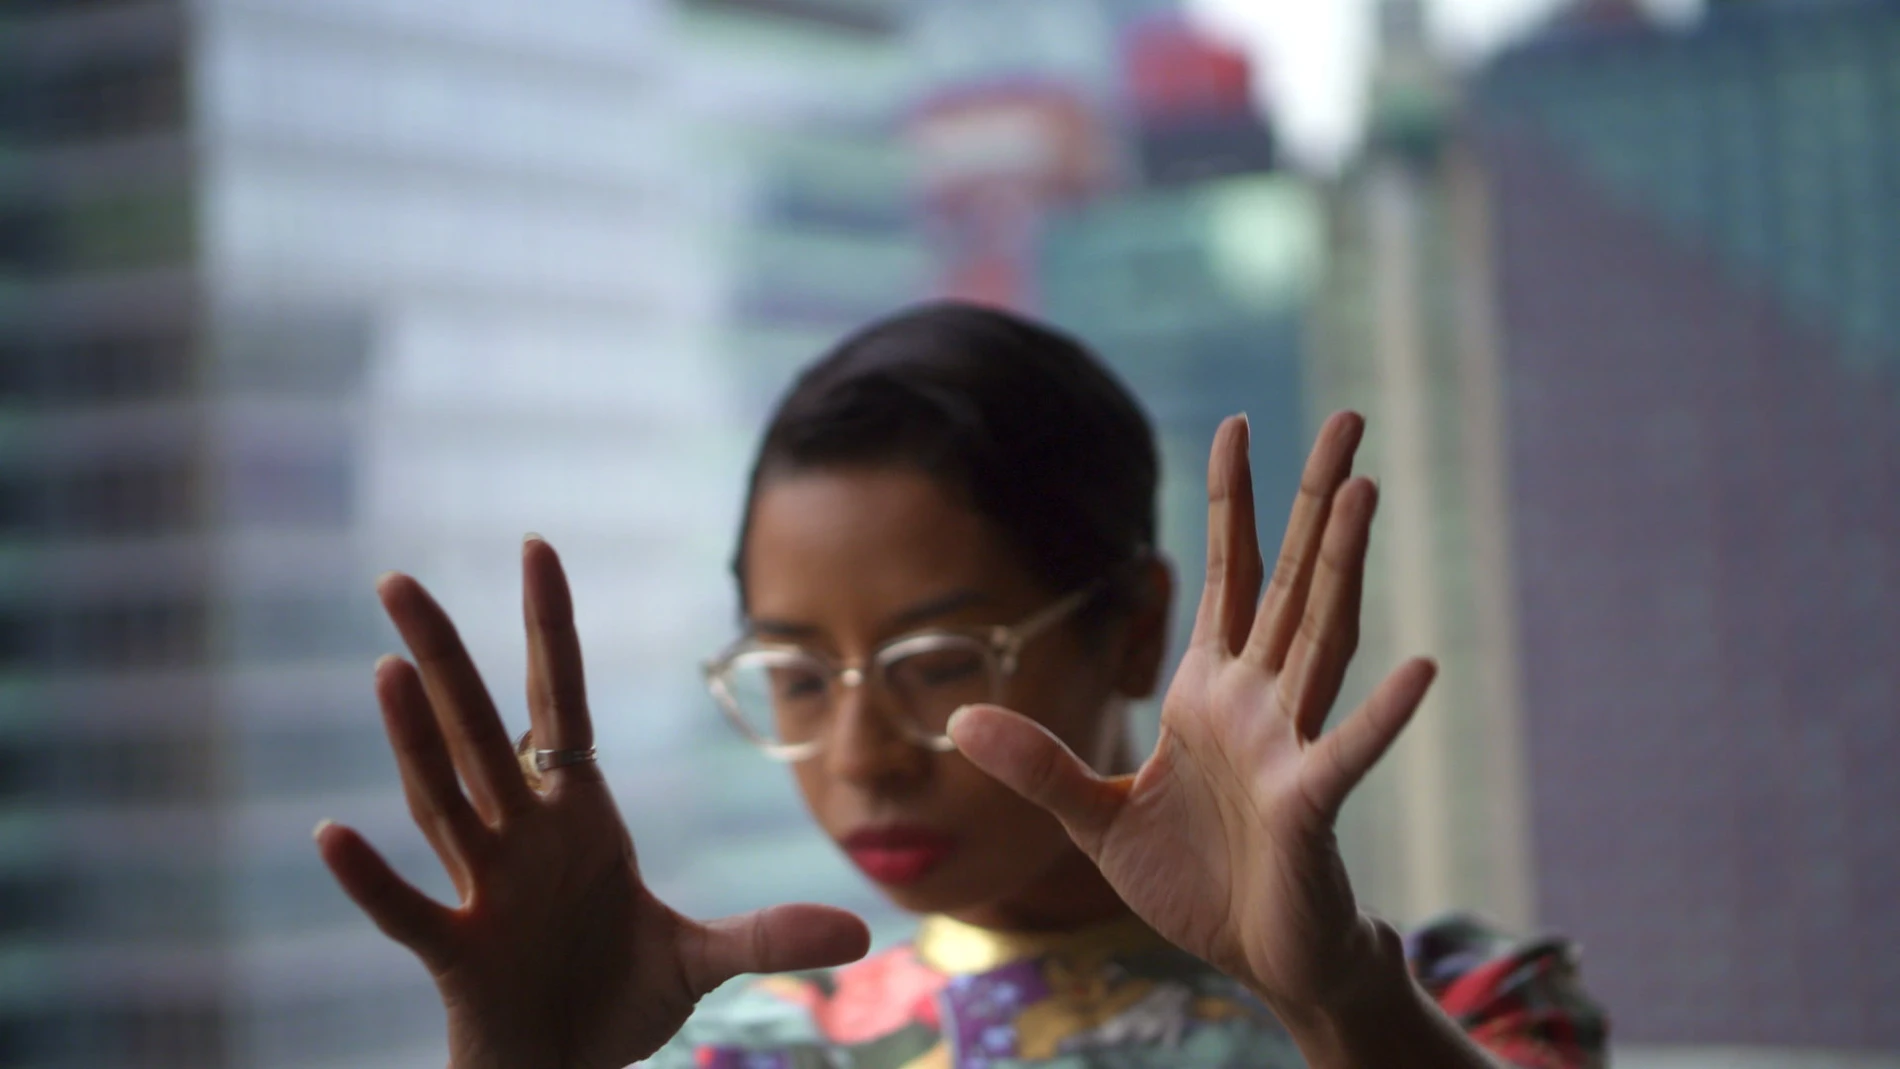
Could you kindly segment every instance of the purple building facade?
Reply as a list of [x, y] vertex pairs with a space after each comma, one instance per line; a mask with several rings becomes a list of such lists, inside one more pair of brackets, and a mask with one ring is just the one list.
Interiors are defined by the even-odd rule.
[[1581, 939], [1589, 981], [1611, 1009], [1618, 1041], [1900, 1051], [1900, 7], [1873, 3], [1719, 5], [1701, 27], [1673, 34], [1638, 25], [1562, 29], [1502, 57], [1476, 84], [1473, 125], [1491, 187], [1509, 438], [1523, 699], [1540, 923]]

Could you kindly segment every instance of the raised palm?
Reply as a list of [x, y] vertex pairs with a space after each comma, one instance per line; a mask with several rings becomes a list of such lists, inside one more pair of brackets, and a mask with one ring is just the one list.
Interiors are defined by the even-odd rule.
[[1409, 661], [1392, 673], [1359, 710], [1332, 732], [1321, 732], [1357, 643], [1360, 596], [1375, 489], [1368, 480], [1348, 478], [1363, 425], [1357, 416], [1342, 413], [1327, 421], [1309, 458], [1272, 580], [1262, 598], [1265, 571], [1255, 531], [1246, 421], [1230, 418], [1216, 436], [1209, 468], [1208, 575], [1189, 648], [1166, 696], [1157, 748], [1134, 776], [1098, 777], [1031, 720], [988, 706], [959, 717], [953, 736], [974, 762], [1056, 814], [1128, 904], [1161, 934], [1247, 983], [1279, 1010], [1296, 1011], [1344, 997], [1378, 932], [1359, 912], [1331, 830], [1340, 805], [1414, 713], [1435, 671], [1428, 661]]
[[[432, 974], [445, 1004], [454, 1069], [623, 1066], [652, 1052], [678, 1031], [700, 997], [735, 974], [835, 965], [862, 955], [869, 941], [862, 922], [842, 911], [818, 906], [783, 906], [704, 925], [665, 906], [642, 883], [630, 837], [596, 765], [583, 762], [549, 770], [537, 791], [525, 779], [500, 719], [448, 616], [412, 578], [392, 574], [378, 586], [382, 601], [415, 657], [415, 665], [391, 656], [377, 665], [377, 690], [412, 816], [451, 876], [461, 900], [454, 907], [437, 903], [406, 882], [353, 830], [326, 823], [317, 830], [318, 848], [342, 887], [383, 931], [415, 952]], [[540, 748], [586, 750], [593, 739], [568, 588], [557, 556], [545, 542], [531, 538], [524, 547], [524, 602], [529, 648], [529, 707], [534, 736]]]

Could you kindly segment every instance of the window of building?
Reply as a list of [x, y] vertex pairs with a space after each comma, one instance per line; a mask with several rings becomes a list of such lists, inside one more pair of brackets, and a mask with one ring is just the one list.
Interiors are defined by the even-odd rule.
[[210, 799], [216, 782], [215, 752], [203, 732], [171, 729], [121, 729], [108, 737], [63, 737], [52, 747], [45, 738], [23, 738], [0, 746], [0, 764], [14, 764], [20, 772], [14, 778], [28, 801], [58, 801], [63, 804], [185, 803]]
[[114, 465], [83, 472], [76, 477], [61, 479], [56, 489], [62, 509], [55, 513], [60, 532], [111, 535], [145, 533], [176, 529], [187, 525], [194, 514], [196, 471], [189, 461], [158, 459], [150, 462]]
[[[223, 873], [204, 858], [179, 856], [156, 862], [124, 859], [78, 868], [57, 864], [35, 867], [11, 865], [0, 876], [0, 939], [189, 940], [215, 937], [225, 930], [229, 920]], [[309, 881], [308, 867], [298, 870], [298, 877]], [[347, 919], [340, 909], [326, 919]], [[278, 884], [290, 885], [289, 872]]]
[[196, 371], [196, 345], [189, 331], [181, 327], [146, 333], [66, 338], [14, 338], [0, 341], [0, 406], [79, 404], [177, 395], [193, 387]]
[[193, 383], [197, 353], [193, 339], [184, 330], [138, 336], [105, 337], [68, 343], [53, 350], [51, 362], [54, 370], [47, 377], [49, 399], [71, 401], [152, 397], [185, 392]]
[[208, 611], [202, 596], [133, 599], [109, 604], [53, 606], [30, 603], [0, 607], [0, 669], [34, 668], [58, 671], [160, 667], [201, 663], [206, 656]]
[[49, 72], [12, 72], [0, 94], [0, 138], [31, 146], [57, 145], [98, 139], [181, 130], [187, 114], [187, 82], [179, 55], [117, 56], [76, 68]]
[[169, 189], [66, 202], [46, 202], [16, 206], [0, 211], [0, 271], [20, 278], [72, 272], [137, 269], [189, 262], [195, 243], [193, 200], [185, 190]]
[[0, 276], [24, 277], [38, 272], [53, 259], [56, 242], [49, 217], [46, 213], [19, 206], [0, 207]]
[[42, 1004], [35, 1000], [0, 1016], [0, 1056], [15, 1050], [23, 1057], [5, 1059], [7, 1065], [136, 1065], [150, 1069], [199, 1069], [224, 1063], [224, 1041], [230, 1026], [221, 1007], [176, 1003], [136, 1003], [117, 1005], [62, 1003]]
[[190, 527], [197, 515], [197, 471], [188, 459], [138, 458], [102, 466], [76, 469], [0, 470], [0, 536], [52, 537], [57, 536], [104, 537], [160, 533]]
[[143, 268], [190, 261], [195, 241], [193, 198], [184, 190], [167, 190], [93, 199], [68, 206], [61, 212], [59, 240], [64, 257], [59, 267], [68, 270], [105, 270]]

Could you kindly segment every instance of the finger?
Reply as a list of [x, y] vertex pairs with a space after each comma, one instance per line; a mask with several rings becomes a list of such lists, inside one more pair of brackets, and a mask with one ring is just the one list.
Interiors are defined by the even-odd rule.
[[996, 706], [970, 705], [952, 715], [947, 730], [956, 746], [978, 768], [1056, 816], [1091, 859], [1097, 855], [1102, 838], [1118, 813], [1127, 795], [1127, 778], [1107, 779], [1096, 774], [1046, 727], [1021, 715]]
[[433, 901], [398, 875], [356, 831], [326, 820], [318, 825], [313, 834], [323, 860], [345, 892], [386, 935], [416, 953], [431, 970], [439, 970], [449, 957], [453, 927], [453, 911]]
[[1345, 799], [1383, 755], [1415, 714], [1437, 672], [1434, 662], [1416, 658], [1405, 663], [1388, 676], [1360, 708], [1339, 727], [1318, 739], [1308, 752], [1301, 766], [1302, 789], [1318, 817], [1331, 825]]
[[[587, 749], [594, 745], [593, 730], [587, 707], [582, 652], [574, 623], [571, 593], [559, 557], [551, 545], [537, 535], [529, 535], [523, 546], [523, 603], [528, 645], [528, 699], [535, 746], [544, 750]], [[562, 766], [546, 774], [559, 779], [599, 776], [598, 766], [591, 762]]]
[[1250, 433], [1245, 415], [1228, 418], [1219, 426], [1210, 454], [1208, 477], [1208, 536], [1206, 582], [1190, 643], [1219, 643], [1220, 651], [1231, 656], [1242, 648], [1254, 618], [1264, 567], [1259, 553], [1248, 450]]
[[777, 906], [704, 924], [687, 924], [680, 956], [687, 968], [688, 982], [695, 995], [702, 995], [740, 974], [781, 972], [832, 967], [858, 960], [868, 951], [871, 937], [863, 920], [844, 910], [819, 905], [795, 904]]
[[466, 897], [471, 889], [475, 855], [482, 850], [491, 833], [464, 796], [451, 758], [416, 669], [398, 657], [387, 656], [377, 663], [375, 682], [385, 726], [398, 765], [403, 790], [412, 818], [448, 871], [459, 893]]
[[1276, 673], [1281, 669], [1305, 609], [1310, 582], [1335, 493], [1350, 475], [1353, 458], [1363, 435], [1364, 420], [1354, 412], [1338, 412], [1324, 423], [1305, 465], [1271, 580], [1259, 610], [1260, 618], [1242, 655]]
[[1338, 694], [1344, 675], [1358, 644], [1364, 574], [1371, 520], [1377, 504], [1376, 487], [1367, 479], [1353, 479], [1335, 496], [1302, 622], [1277, 680], [1281, 704], [1304, 740], [1317, 736]]
[[533, 794], [523, 777], [511, 743], [483, 683], [448, 616], [420, 584], [408, 576], [390, 572], [377, 586], [386, 610], [414, 656], [426, 692], [452, 756], [477, 811], [490, 823], [533, 804]]

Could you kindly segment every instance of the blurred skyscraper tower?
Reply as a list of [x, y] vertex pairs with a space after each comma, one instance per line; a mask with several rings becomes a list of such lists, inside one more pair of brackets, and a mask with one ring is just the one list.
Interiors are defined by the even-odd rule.
[[1369, 565], [1361, 648], [1342, 708], [1351, 708], [1402, 658], [1427, 653], [1442, 670], [1421, 713], [1342, 816], [1341, 839], [1357, 884], [1373, 907], [1413, 923], [1449, 909], [1468, 909], [1518, 931], [1532, 924], [1532, 873], [1522, 816], [1523, 784], [1498, 371], [1483, 181], [1459, 125], [1457, 86], [1427, 44], [1424, 5], [1413, 0], [1390, 0], [1379, 7], [1380, 51], [1374, 79], [1366, 148], [1328, 189], [1326, 275], [1313, 315], [1307, 371], [1311, 415], [1351, 406], [1369, 417], [1362, 469], [1382, 476], [1383, 495]]
[[[727, 251], [730, 262], [710, 358], [730, 376], [728, 391], [741, 425], [721, 466], [720, 480], [699, 490], [731, 510], [721, 524], [699, 536], [708, 560], [697, 573], [679, 578], [718, 603], [717, 630], [692, 651], [680, 650], [669, 672], [678, 678], [736, 635], [739, 623], [728, 567], [749, 451], [773, 404], [797, 370], [852, 330], [929, 292], [930, 259], [911, 212], [911, 159], [898, 131], [920, 79], [905, 4], [888, 0], [683, 0], [682, 44], [692, 79], [715, 96], [732, 80], [749, 81], [756, 91], [738, 99], [702, 137], [715, 145], [708, 154], [745, 178]], [[904, 919], [813, 827], [786, 768], [766, 759], [728, 727], [693, 674], [693, 691], [672, 704], [686, 713], [664, 789], [652, 793], [675, 818], [650, 837], [664, 850], [652, 865], [643, 840], [643, 866], [663, 894], [709, 916], [797, 899], [828, 901], [858, 911], [881, 937], [903, 929]]]
[[[919, 24], [920, 52], [932, 77], [909, 122], [925, 228], [942, 265], [939, 291], [1036, 313], [1087, 340], [1129, 383], [1156, 420], [1163, 460], [1162, 542], [1184, 576], [1203, 567], [1206, 449], [1219, 419], [1245, 406], [1252, 413], [1262, 514], [1276, 530], [1295, 487], [1305, 436], [1299, 369], [1300, 307], [1316, 263], [1317, 216], [1309, 185], [1277, 170], [1272, 135], [1253, 103], [1247, 58], [1194, 27], [1173, 4], [1072, 1], [1031, 6], [986, 0], [926, 5]], [[1192, 617], [1192, 595], [1185, 594], [1176, 619], [1183, 639]]]
[[[562, 545], [574, 574], [602, 743], [635, 827], [688, 790], [686, 763], [658, 761], [716, 727], [693, 666], [731, 627], [723, 572], [756, 401], [725, 359], [741, 282], [731, 267], [754, 225], [760, 140], [845, 102], [901, 99], [888, 3], [674, 4], [648, 0], [418, 2], [261, 0], [11, 3], [0, 14], [0, 575], [0, 1063], [27, 1067], [440, 1065], [442, 1020], [424, 973], [356, 914], [317, 865], [306, 834], [319, 815], [356, 823], [430, 890], [447, 887], [405, 815], [367, 684], [373, 655], [395, 644], [375, 611], [370, 579], [385, 566], [415, 571], [443, 597], [517, 727], [521, 671], [515, 537], [532, 527]], [[686, 805], [642, 844], [655, 877], [686, 889], [723, 882], [682, 869], [700, 812]]]
[[1317, 199], [1308, 180], [1279, 170], [1271, 131], [1253, 101], [1251, 64], [1235, 48], [1208, 35], [1178, 13], [1149, 11], [1117, 27], [1117, 80], [1103, 113], [1116, 136], [1119, 194], [1064, 203], [1049, 218], [1039, 263], [1040, 312], [1086, 339], [1126, 379], [1155, 419], [1163, 456], [1162, 541], [1177, 567], [1176, 651], [1191, 630], [1196, 579], [1204, 568], [1207, 448], [1220, 419], [1244, 409], [1250, 418], [1256, 491], [1262, 531], [1282, 530], [1307, 442], [1299, 352], [1304, 312], [1319, 259]]
[[1539, 921], [1581, 938], [1589, 975], [1624, 1041], [1900, 1050], [1900, 714], [1900, 226], [1900, 7], [1858, 0], [1714, 4], [1695, 28], [1670, 33], [1598, 4], [1500, 57], [1474, 88], [1480, 155], [1492, 186], [1530, 793]]

